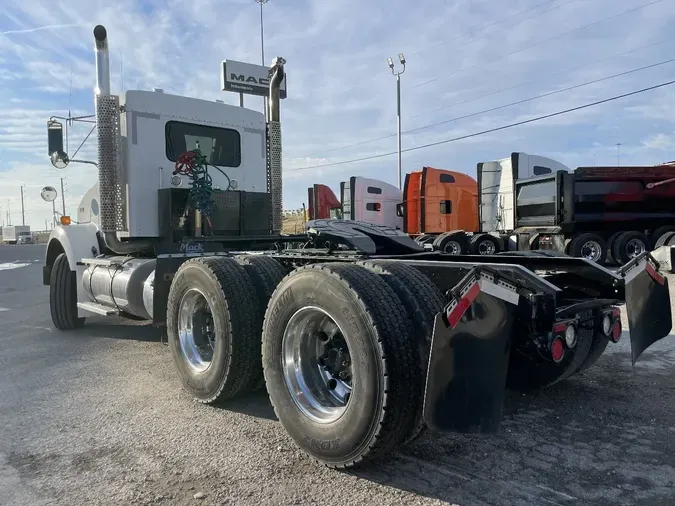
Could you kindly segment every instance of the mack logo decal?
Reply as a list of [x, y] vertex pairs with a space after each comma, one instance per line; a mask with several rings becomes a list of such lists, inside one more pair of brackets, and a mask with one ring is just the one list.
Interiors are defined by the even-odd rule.
[[230, 80], [235, 81], [241, 81], [260, 85], [265, 86], [269, 86], [269, 79], [264, 78], [260, 78], [256, 79], [256, 77], [252, 76], [247, 76], [240, 74], [230, 73]]
[[180, 251], [186, 253], [201, 253], [204, 251], [204, 247], [202, 243], [198, 243], [191, 242], [187, 243], [182, 243], [180, 247]]
[[[270, 75], [270, 69], [265, 66], [252, 64], [233, 60], [225, 60], [222, 62], [221, 83], [222, 90], [252, 95], [265, 96], [269, 95]], [[280, 86], [280, 99], [286, 98], [286, 83], [287, 79], [285, 75]]]

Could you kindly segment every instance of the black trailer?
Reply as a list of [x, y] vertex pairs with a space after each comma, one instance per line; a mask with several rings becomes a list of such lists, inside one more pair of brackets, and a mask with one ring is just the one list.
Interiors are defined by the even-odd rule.
[[650, 167], [581, 167], [572, 172], [563, 171], [516, 181], [514, 186], [516, 235], [519, 250], [537, 249], [564, 252], [572, 256], [586, 258], [595, 262], [603, 262], [608, 259], [622, 265], [644, 252], [663, 245], [675, 234], [675, 164]]

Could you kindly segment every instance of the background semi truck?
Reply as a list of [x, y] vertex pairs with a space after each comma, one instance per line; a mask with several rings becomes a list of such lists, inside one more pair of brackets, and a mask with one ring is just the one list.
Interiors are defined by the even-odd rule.
[[[342, 206], [349, 209], [343, 216], [401, 228], [427, 247], [453, 254], [492, 254], [509, 251], [554, 250], [598, 262], [610, 261], [622, 265], [641, 253], [665, 245], [675, 245], [675, 163], [638, 167], [581, 167], [573, 170], [550, 158], [513, 152], [510, 157], [495, 161], [478, 163], [477, 180], [463, 173], [426, 167], [406, 175], [403, 192], [388, 184], [363, 178], [353, 178], [341, 185], [362, 198], [352, 199], [349, 193], [342, 192]], [[401, 201], [394, 218], [385, 203], [396, 199], [398, 194]], [[375, 194], [368, 190], [386, 187], [387, 193]]]
[[26, 225], [12, 225], [8, 226], [3, 226], [1, 231], [2, 233], [2, 239], [3, 243], [8, 244], [18, 244], [20, 237], [32, 237], [30, 226]]
[[[50, 233], [44, 265], [44, 283], [49, 286], [50, 313], [56, 330], [86, 333], [86, 319], [93, 315], [131, 317], [165, 328], [175, 371], [188, 395], [208, 405], [265, 388], [281, 424], [299, 448], [312, 458], [331, 468], [346, 468], [374, 460], [417, 438], [424, 431], [490, 433], [499, 429], [506, 385], [520, 389], [542, 388], [572, 376], [591, 366], [623, 333], [619, 306], [626, 304], [633, 364], [650, 345], [669, 334], [672, 325], [668, 282], [659, 271], [661, 265], [645, 252], [614, 274], [583, 259], [538, 254], [458, 257], [424, 249], [400, 229], [350, 220], [316, 219], [308, 222], [306, 234], [281, 235], [282, 153], [279, 88], [285, 76], [285, 60], [276, 57], [270, 69], [267, 115], [232, 105], [150, 91], [127, 90], [122, 97], [111, 93], [106, 29], [100, 25], [93, 28], [97, 75], [95, 91], [98, 185], [78, 207], [97, 216], [88, 223], [73, 223], [66, 219]], [[62, 125], [53, 117], [49, 122], [49, 156], [57, 169], [71, 163], [64, 149]], [[296, 242], [304, 247], [285, 250], [280, 244]], [[261, 135], [267, 147], [261, 155]]]

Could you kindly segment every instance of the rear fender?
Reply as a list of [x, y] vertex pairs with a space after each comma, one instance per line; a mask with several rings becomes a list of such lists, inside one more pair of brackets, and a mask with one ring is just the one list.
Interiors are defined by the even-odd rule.
[[512, 333], [522, 296], [518, 292], [518, 284], [484, 267], [474, 267], [459, 283], [450, 296], [450, 301], [441, 313], [436, 316], [428, 368], [424, 404], [424, 419], [430, 429], [440, 432], [468, 432], [489, 433], [498, 431], [501, 420]]
[[625, 297], [631, 345], [631, 358], [634, 365], [642, 353], [653, 344], [670, 334], [673, 325], [672, 320], [668, 281], [659, 270], [659, 263], [647, 251], [619, 269], [618, 274], [623, 277], [625, 285]]

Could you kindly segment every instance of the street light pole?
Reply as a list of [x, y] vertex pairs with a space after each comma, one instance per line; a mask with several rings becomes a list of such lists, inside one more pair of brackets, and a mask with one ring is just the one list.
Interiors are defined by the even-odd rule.
[[399, 53], [398, 55], [402, 68], [400, 71], [396, 72], [392, 58], [388, 58], [387, 62], [393, 75], [396, 77], [397, 83], [397, 127], [398, 149], [398, 186], [401, 191], [402, 189], [402, 161], [401, 130], [401, 80], [400, 76], [405, 72], [406, 65], [406, 61], [403, 53]]

